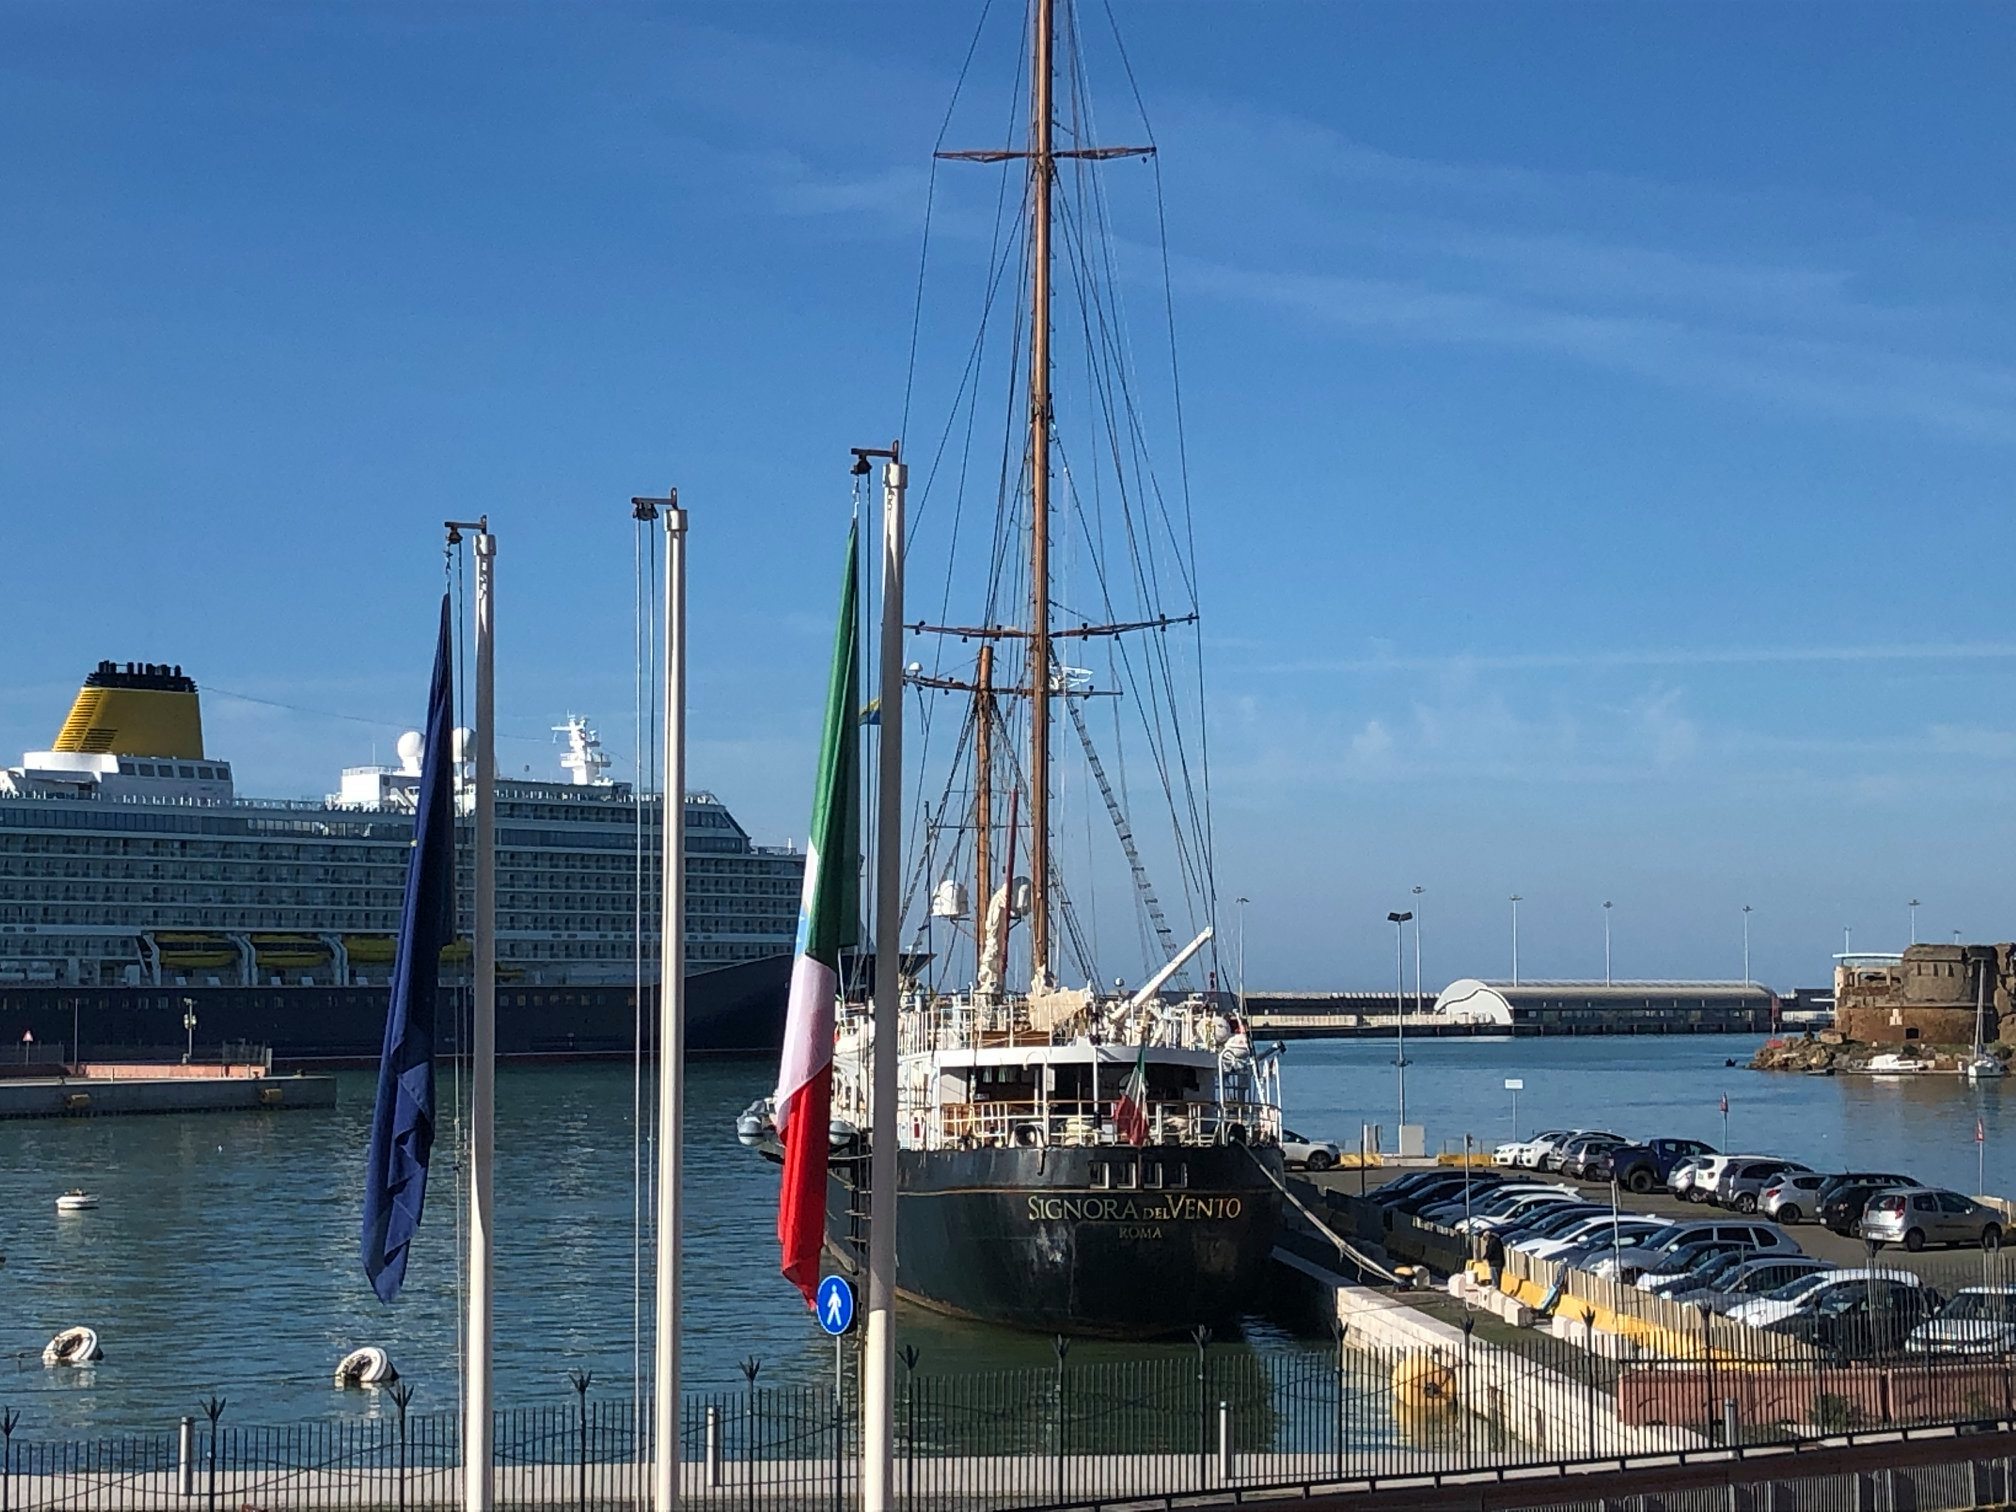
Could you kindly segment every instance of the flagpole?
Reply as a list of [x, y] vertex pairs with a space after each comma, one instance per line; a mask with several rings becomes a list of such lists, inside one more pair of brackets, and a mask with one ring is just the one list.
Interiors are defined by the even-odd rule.
[[475, 538], [476, 584], [474, 780], [475, 836], [470, 1217], [464, 1458], [464, 1505], [467, 1512], [489, 1512], [493, 1504], [492, 1344], [493, 1340], [492, 1256], [495, 1068], [494, 593], [495, 537], [488, 531], [487, 516], [480, 520]]
[[897, 1226], [897, 1116], [901, 958], [901, 783], [904, 495], [908, 474], [896, 445], [884, 467], [874, 925], [873, 1050], [870, 1150], [870, 1219], [866, 1335], [863, 1369], [863, 1512], [888, 1512], [893, 1505], [894, 1361], [892, 1332]]
[[664, 648], [665, 674], [665, 761], [661, 816], [663, 864], [658, 1038], [660, 1078], [654, 1310], [652, 1508], [667, 1512], [679, 1505], [680, 1305], [685, 1019], [685, 885], [683, 824], [686, 771], [685, 733], [686, 671], [686, 513], [677, 503], [677, 490], [669, 490], [664, 514], [667, 534]]

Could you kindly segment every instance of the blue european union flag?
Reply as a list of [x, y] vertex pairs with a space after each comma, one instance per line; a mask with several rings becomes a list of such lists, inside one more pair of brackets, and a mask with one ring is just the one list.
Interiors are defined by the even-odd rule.
[[453, 789], [451, 625], [449, 599], [444, 593], [430, 693], [423, 762], [373, 1118], [364, 1197], [361, 1244], [364, 1268], [380, 1300], [391, 1301], [403, 1285], [409, 1247], [422, 1215], [435, 1120], [434, 1051], [441, 951], [452, 941], [454, 918], [454, 793]]

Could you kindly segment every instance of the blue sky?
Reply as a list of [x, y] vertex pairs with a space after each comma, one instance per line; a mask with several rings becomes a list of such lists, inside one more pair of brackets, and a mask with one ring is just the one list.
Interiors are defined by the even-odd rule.
[[[1424, 885], [1429, 978], [1505, 970], [1507, 893], [1521, 891], [1525, 975], [1600, 972], [1602, 899], [1612, 898], [1619, 975], [1737, 974], [1740, 904], [1752, 903], [1757, 974], [1781, 985], [1820, 980], [1847, 924], [1860, 947], [1901, 944], [1912, 895], [1927, 937], [2011, 935], [2016, 656], [2005, 563], [2016, 440], [2016, 219], [2008, 207], [2016, 17], [1998, 7], [1164, 4], [1115, 3], [1161, 151], [1204, 585], [1221, 891], [1246, 895], [1253, 985], [1376, 985], [1392, 968], [1386, 909]], [[210, 743], [257, 793], [315, 794], [419, 715], [442, 517], [489, 510], [501, 531], [503, 763], [549, 770], [542, 730], [573, 708], [630, 751], [632, 496], [676, 482], [693, 512], [694, 772], [767, 840], [803, 834], [849, 446], [886, 439], [900, 422], [928, 165], [978, 7], [744, 4], [709, 7], [17, 5], [1, 10], [0, 501], [8, 567], [0, 752], [46, 744], [81, 671], [102, 657], [180, 661], [207, 686]], [[960, 194], [940, 178], [946, 268], [921, 330], [916, 431], [930, 430], [975, 313], [962, 294]], [[981, 142], [1004, 116], [1020, 6], [993, 7], [953, 133]], [[1117, 132], [1133, 132], [1123, 78], [1095, 76]], [[1136, 279], [1127, 295], [1149, 316], [1160, 286]]]

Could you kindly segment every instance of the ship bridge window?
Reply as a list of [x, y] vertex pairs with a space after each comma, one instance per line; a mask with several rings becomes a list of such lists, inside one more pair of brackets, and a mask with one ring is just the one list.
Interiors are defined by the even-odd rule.
[[1112, 1167], [1104, 1162], [1092, 1165], [1090, 1173], [1090, 1184], [1092, 1188], [1102, 1190], [1110, 1189], [1112, 1184]]

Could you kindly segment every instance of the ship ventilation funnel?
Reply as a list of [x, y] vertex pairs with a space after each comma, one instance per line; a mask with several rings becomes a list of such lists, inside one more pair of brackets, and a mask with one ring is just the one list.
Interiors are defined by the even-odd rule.
[[127, 663], [123, 667], [104, 661], [87, 677], [51, 748], [60, 752], [199, 760], [204, 759], [200, 704], [195, 683], [176, 665]]

